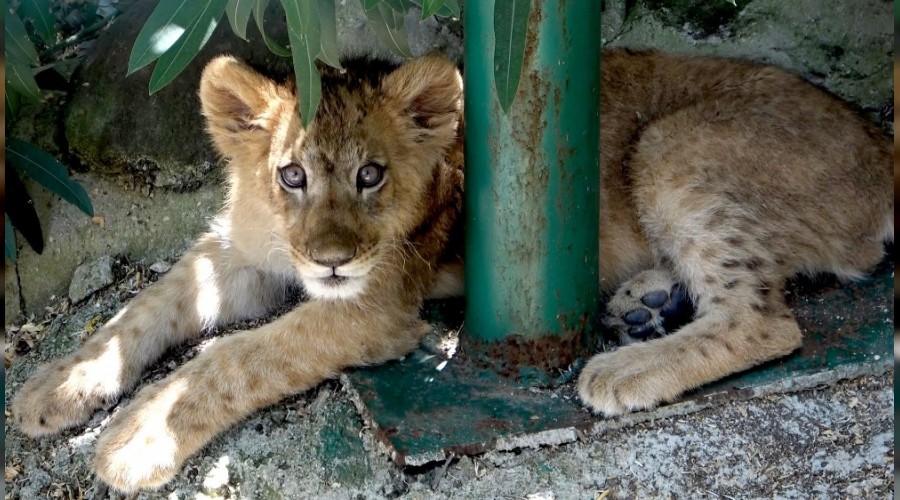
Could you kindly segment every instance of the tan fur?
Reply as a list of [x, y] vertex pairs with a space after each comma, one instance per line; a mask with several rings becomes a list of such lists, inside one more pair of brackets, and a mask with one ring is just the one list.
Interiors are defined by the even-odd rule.
[[[596, 356], [586, 366], [579, 379], [579, 393], [588, 406], [609, 416], [652, 406], [675, 398], [689, 389], [791, 352], [800, 345], [801, 332], [783, 297], [786, 278], [798, 272], [833, 272], [845, 278], [856, 278], [882, 258], [884, 239], [893, 239], [893, 203], [890, 140], [833, 97], [778, 69], [742, 62], [641, 53], [612, 52], [604, 54], [601, 132], [602, 193], [601, 216], [601, 275], [622, 278], [640, 268], [661, 267], [687, 286], [697, 305], [695, 320], [671, 336]], [[621, 258], [620, 240], [632, 246], [630, 263]]]
[[[200, 94], [210, 133], [219, 151], [228, 158], [229, 200], [211, 229], [160, 282], [141, 294], [72, 355], [41, 368], [18, 393], [12, 408], [21, 430], [36, 437], [85, 422], [93, 411], [135, 385], [142, 370], [164, 351], [207, 328], [263, 314], [282, 301], [288, 287], [302, 282], [313, 296], [283, 316], [255, 330], [223, 337], [161, 382], [143, 389], [99, 437], [94, 465], [99, 477], [123, 492], [156, 487], [171, 479], [185, 460], [218, 433], [255, 410], [332, 377], [347, 367], [375, 363], [404, 355], [418, 343], [422, 330], [417, 312], [425, 296], [448, 296], [461, 291], [462, 89], [458, 72], [450, 62], [433, 55], [396, 68], [353, 68], [346, 74], [325, 70], [322, 103], [310, 129], [302, 129], [292, 84], [277, 84], [231, 58], [218, 58], [205, 69]], [[642, 269], [658, 267], [688, 286], [698, 305], [698, 317], [677, 334], [594, 357], [578, 380], [581, 397], [594, 410], [613, 415], [675, 398], [685, 390], [791, 351], [800, 343], [800, 332], [782, 296], [785, 279], [796, 271], [830, 271], [853, 277], [879, 260], [882, 239], [893, 236], [890, 142], [833, 98], [782, 71], [724, 60], [612, 52], [604, 54], [601, 132], [601, 271], [604, 288], [612, 288]], [[358, 188], [358, 169], [373, 161], [386, 166], [383, 182], [374, 188]], [[302, 190], [281, 187], [278, 170], [293, 163], [305, 169], [307, 184]]]

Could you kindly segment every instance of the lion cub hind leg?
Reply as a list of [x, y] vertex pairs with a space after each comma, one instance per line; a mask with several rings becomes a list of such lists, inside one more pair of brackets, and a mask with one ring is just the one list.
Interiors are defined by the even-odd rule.
[[627, 345], [613, 352], [597, 355], [588, 362], [579, 378], [578, 389], [582, 400], [591, 408], [608, 416], [618, 415], [633, 410], [653, 408], [661, 402], [673, 400], [688, 390], [790, 353], [800, 345], [802, 338], [799, 326], [785, 303], [783, 291], [784, 278], [776, 265], [759, 256], [749, 255], [740, 260], [703, 258], [712, 254], [741, 255], [737, 249], [728, 247], [726, 240], [710, 235], [706, 243], [687, 247], [676, 247], [683, 257], [675, 266], [679, 280], [684, 282], [690, 291], [697, 309], [694, 321], [679, 329], [676, 334], [640, 343]]
[[607, 416], [616, 416], [629, 411], [652, 408], [663, 402], [672, 401], [688, 390], [775, 358], [788, 354], [799, 346], [801, 339], [800, 327], [788, 312], [774, 315], [731, 309], [726, 306], [687, 325], [676, 334], [644, 343], [631, 344], [615, 351], [594, 356], [584, 368], [578, 382], [579, 395], [584, 402], [594, 410]]

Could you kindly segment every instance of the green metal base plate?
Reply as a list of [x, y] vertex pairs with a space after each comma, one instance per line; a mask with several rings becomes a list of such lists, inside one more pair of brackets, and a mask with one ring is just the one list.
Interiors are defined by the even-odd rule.
[[893, 356], [893, 262], [886, 262], [865, 282], [842, 285], [833, 280], [797, 281], [788, 290], [788, 300], [805, 334], [803, 347], [792, 355], [720, 381], [695, 391], [684, 398], [687, 402], [616, 419], [606, 419], [592, 415], [579, 404], [572, 381], [551, 389], [527, 387], [452, 357], [451, 340], [461, 323], [463, 302], [454, 301], [429, 304], [424, 315], [435, 327], [437, 335], [403, 360], [368, 369], [355, 370], [345, 379], [356, 393], [358, 406], [378, 437], [389, 447], [396, 462], [402, 466], [421, 466], [451, 455], [476, 454], [491, 449], [513, 449], [521, 446], [558, 444], [574, 440], [580, 431], [597, 432], [598, 428], [619, 428], [630, 423], [705, 407], [723, 398], [751, 397], [762, 387], [773, 386], [776, 390], [804, 387], [792, 382], [803, 379], [817, 383], [817, 374], [834, 371], [848, 375], [889, 367]]

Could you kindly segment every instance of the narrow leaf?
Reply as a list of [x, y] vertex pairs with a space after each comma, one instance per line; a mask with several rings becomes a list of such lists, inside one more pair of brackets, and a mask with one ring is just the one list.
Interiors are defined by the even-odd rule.
[[93, 217], [93, 208], [89, 196], [81, 185], [69, 177], [66, 167], [57, 161], [53, 156], [31, 144], [14, 138], [7, 138], [6, 147], [6, 160], [14, 167], [64, 199], [77, 207], [88, 215]]
[[459, 4], [457, 0], [446, 0], [444, 6], [435, 14], [441, 17], [452, 17], [459, 18], [461, 15], [461, 10]]
[[405, 27], [405, 14], [391, 8], [387, 4], [383, 4], [376, 8], [381, 9], [384, 17], [387, 20], [389, 28], [394, 31], [402, 31]]
[[4, 236], [5, 242], [5, 259], [15, 263], [17, 257], [17, 253], [15, 237], [12, 225], [8, 216], [5, 213], [5, 232]]
[[212, 35], [220, 20], [225, 9], [227, 0], [208, 0], [204, 2], [205, 8], [199, 14], [192, 24], [188, 26], [183, 35], [171, 48], [161, 55], [152, 73], [149, 84], [151, 94], [161, 89], [174, 79], [200, 51]]
[[269, 2], [268, 0], [256, 0], [253, 7], [253, 15], [256, 21], [256, 25], [265, 43], [271, 52], [282, 57], [291, 57], [291, 51], [283, 46], [286, 44], [281, 44], [267, 36], [264, 26], [264, 15]]
[[5, 44], [7, 63], [11, 61], [22, 65], [39, 66], [39, 59], [33, 44], [29, 38], [24, 25], [17, 15], [10, 13], [6, 13], [5, 26]]
[[365, 10], [367, 10], [371, 9], [377, 5], [382, 1], [380, 0], [363, 0], [363, 6]]
[[[21, 102], [21, 94], [9, 85], [8, 84], [5, 93], [6, 116], [9, 117], [15, 118], [18, 114]], [[7, 118], [7, 122], [10, 122], [9, 118]], [[6, 71], [9, 71], [8, 67]]]
[[366, 15], [370, 22], [369, 25], [381, 42], [386, 46], [396, 53], [405, 57], [409, 58], [413, 57], [406, 36], [403, 24], [402, 19], [397, 28], [391, 27], [398, 24], [393, 11], [387, 6], [383, 4], [379, 4], [373, 9], [366, 11]]
[[33, 201], [19, 175], [17, 170], [13, 169], [7, 172], [6, 183], [6, 191], [5, 208], [11, 224], [14, 228], [18, 229], [20, 233], [36, 253], [41, 254], [44, 248], [44, 240], [40, 222]]
[[337, 34], [336, 17], [334, 0], [318, 0], [319, 19], [321, 30], [321, 39], [319, 59], [331, 66], [338, 69], [342, 69], [340, 62], [340, 54], [337, 41]]
[[383, 3], [387, 5], [396, 12], [400, 12], [405, 14], [407, 7], [402, 0], [382, 0]]
[[299, 100], [301, 120], [304, 127], [308, 127], [313, 119], [321, 97], [321, 80], [315, 64], [320, 45], [320, 32], [318, 6], [318, 2], [314, 1], [297, 2], [293, 0], [281, 0], [286, 16]]
[[186, 0], [160, 0], [141, 30], [135, 41], [129, 58], [127, 74], [131, 74], [149, 64], [160, 57], [173, 46], [184, 34], [187, 28], [191, 26], [201, 13], [209, 7], [210, 1]]
[[531, 6], [531, 0], [510, 0], [506, 2], [499, 2], [495, 3], [494, 22], [495, 45], [494, 62], [494, 75], [496, 88], [499, 100], [504, 113], [508, 113], [517, 91], [523, 66], [527, 27]]
[[425, 19], [437, 13], [445, 4], [445, 0], [423, 0], [422, 5], [422, 19]]
[[9, 62], [6, 66], [6, 83], [8, 88], [12, 88], [22, 96], [33, 101], [39, 101], [43, 98], [41, 92], [36, 82], [32, 71], [30, 67], [16, 63]]
[[226, 13], [233, 32], [243, 40], [247, 41], [246, 30], [255, 0], [229, 0], [226, 9]]
[[50, 45], [54, 43], [56, 38], [55, 17], [50, 12], [50, 0], [24, 0], [19, 7], [19, 13], [23, 18], [31, 20], [34, 31], [46, 45]]

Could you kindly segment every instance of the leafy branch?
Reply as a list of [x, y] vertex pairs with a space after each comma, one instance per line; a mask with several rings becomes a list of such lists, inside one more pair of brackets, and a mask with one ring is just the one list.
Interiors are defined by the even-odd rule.
[[[292, 57], [303, 125], [308, 126], [314, 116], [321, 97], [321, 83], [316, 61], [340, 69], [340, 53], [338, 48], [335, 0], [279, 0], [289, 30], [287, 43], [276, 41], [266, 33], [264, 16], [270, 0], [161, 0], [136, 38], [129, 61], [128, 75], [156, 61], [150, 79], [149, 92], [155, 93], [174, 79], [201, 50], [225, 15], [234, 34], [244, 40], [248, 40], [247, 27], [252, 17], [260, 35], [271, 52], [282, 57]], [[382, 44], [402, 57], [412, 57], [405, 27], [409, 11], [418, 10], [423, 20], [432, 17], [459, 17], [461, 12], [458, 0], [359, 0], [365, 13], [369, 26]], [[498, 89], [504, 111], [508, 110], [517, 89], [524, 55], [525, 31], [531, 0], [497, 0], [495, 27], [498, 44], [496, 61]]]
[[[12, 170], [7, 172], [7, 205], [4, 217], [5, 233], [5, 258], [14, 262], [17, 255], [14, 227], [19, 230], [31, 247], [38, 253], [42, 252], [44, 244], [40, 223], [31, 198], [18, 174], [25, 175], [80, 209], [89, 216], [94, 215], [91, 200], [83, 187], [69, 176], [67, 168], [48, 153], [25, 141], [10, 137], [5, 143], [5, 157]], [[12, 10], [3, 0], [6, 52], [6, 88], [5, 97], [6, 113], [9, 121], [15, 118], [22, 101], [41, 102], [44, 97], [35, 78], [35, 68], [39, 67], [59, 48], [71, 42], [72, 37], [61, 40], [50, 0], [23, 0], [15, 3]], [[36, 43], [48, 48], [39, 55]], [[105, 24], [109, 19], [100, 19], [99, 25]]]

